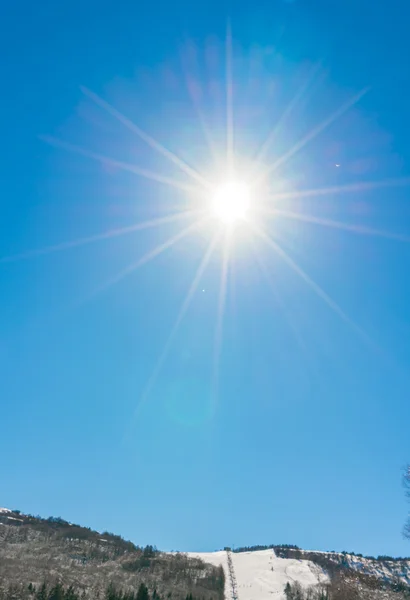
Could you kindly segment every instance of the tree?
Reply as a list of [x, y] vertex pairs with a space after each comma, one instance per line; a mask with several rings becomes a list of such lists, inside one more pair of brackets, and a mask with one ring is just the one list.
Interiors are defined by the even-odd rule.
[[71, 584], [65, 592], [64, 596], [64, 600], [78, 600], [78, 595], [75, 591], [72, 585], [71, 587]]
[[285, 595], [287, 600], [293, 600], [293, 595], [291, 586], [289, 582], [287, 582], [284, 591]]
[[[406, 496], [409, 502], [410, 502], [410, 463], [405, 469], [403, 477], [403, 485], [405, 489]], [[406, 538], [410, 540], [410, 516], [409, 516], [406, 523], [404, 527], [403, 533]]]
[[41, 587], [40, 587], [36, 593], [35, 598], [37, 600], [46, 600], [48, 599], [48, 595], [46, 583], [44, 582]]
[[59, 583], [56, 583], [50, 591], [48, 598], [48, 600], [64, 600], [65, 596], [64, 590], [63, 586]]
[[304, 594], [303, 589], [301, 585], [297, 580], [292, 587], [293, 589], [293, 600], [304, 600]]
[[111, 582], [108, 586], [106, 592], [106, 600], [117, 600], [118, 595], [113, 583]]
[[137, 600], [149, 600], [149, 594], [147, 586], [143, 583], [141, 583], [138, 590], [137, 595]]

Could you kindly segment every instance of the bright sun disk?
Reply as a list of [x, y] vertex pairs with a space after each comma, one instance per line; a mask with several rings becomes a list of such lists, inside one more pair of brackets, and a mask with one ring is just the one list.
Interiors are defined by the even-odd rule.
[[250, 206], [250, 192], [249, 188], [245, 183], [238, 181], [229, 181], [217, 187], [213, 195], [212, 202], [212, 209], [214, 213], [219, 219], [228, 224], [231, 224], [241, 219], [245, 218]]

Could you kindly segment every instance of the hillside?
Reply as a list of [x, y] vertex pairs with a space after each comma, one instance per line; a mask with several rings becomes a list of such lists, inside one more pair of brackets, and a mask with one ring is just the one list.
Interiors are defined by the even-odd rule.
[[225, 597], [242, 600], [269, 600], [285, 598], [285, 588], [287, 584], [302, 588], [292, 596], [292, 589], [288, 600], [360, 600], [399, 600], [410, 597], [410, 560], [372, 560], [342, 553], [329, 553], [305, 551], [295, 548], [276, 546], [274, 548], [253, 551], [229, 552], [231, 558], [234, 575], [234, 584], [233, 589], [228, 564], [228, 552], [202, 553], [192, 553], [188, 555], [215, 565], [222, 564], [225, 570], [227, 583]]
[[109, 586], [128, 593], [136, 592], [143, 582], [157, 598], [171, 598], [175, 600], [185, 600], [188, 595], [201, 600], [223, 600], [224, 580], [223, 570], [198, 559], [189, 558], [183, 554], [169, 554], [158, 551], [151, 546], [142, 548], [109, 532], [100, 533], [59, 518], [44, 519], [1, 508], [0, 515], [0, 595], [8, 598], [7, 591], [11, 585], [17, 584], [25, 591], [30, 583], [37, 589], [46, 581], [50, 586], [57, 582], [70, 586], [85, 598], [105, 597]]
[[383, 582], [398, 586], [402, 585], [410, 588], [410, 558], [377, 557], [377, 558], [347, 553], [308, 551], [299, 549], [287, 548], [276, 548], [277, 555], [283, 558], [296, 558], [303, 561], [312, 561], [316, 564], [321, 566], [328, 572], [333, 572], [337, 570], [351, 571], [357, 574], [376, 579]]
[[45, 519], [6, 509], [0, 509], [0, 600], [225, 600], [372, 600], [402, 600], [410, 598], [410, 560], [387, 557], [366, 557], [346, 553], [306, 551], [294, 546], [280, 546], [245, 548], [208, 553], [164, 553], [151, 546], [140, 547], [109, 532], [101, 533], [58, 518]]
[[[249, 552], [239, 554], [231, 553], [236, 579], [238, 596], [240, 600], [270, 600], [282, 598], [285, 586], [288, 581], [298, 581], [305, 587], [313, 586], [321, 582], [328, 582], [329, 578], [323, 570], [312, 562], [277, 558], [272, 550]], [[228, 575], [227, 553], [223, 552], [191, 554], [189, 556], [201, 559], [214, 565], [222, 564]], [[229, 598], [229, 576], [227, 576], [227, 595]]]
[[256, 546], [237, 548], [231, 551], [236, 554], [273, 550], [276, 557], [284, 559], [292, 559], [311, 562], [322, 568], [326, 573], [331, 574], [339, 571], [352, 572], [359, 576], [369, 577], [399, 587], [410, 587], [410, 558], [396, 558], [386, 555], [375, 557], [346, 552], [334, 552], [304, 550], [294, 545], [273, 545], [267, 546]]

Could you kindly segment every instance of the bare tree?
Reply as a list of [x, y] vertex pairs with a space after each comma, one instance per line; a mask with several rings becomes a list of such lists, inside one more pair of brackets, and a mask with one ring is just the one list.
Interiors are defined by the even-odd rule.
[[[407, 466], [404, 471], [403, 478], [403, 485], [405, 489], [406, 496], [410, 503], [410, 464]], [[410, 514], [404, 527], [403, 532], [404, 536], [408, 539], [410, 539]]]

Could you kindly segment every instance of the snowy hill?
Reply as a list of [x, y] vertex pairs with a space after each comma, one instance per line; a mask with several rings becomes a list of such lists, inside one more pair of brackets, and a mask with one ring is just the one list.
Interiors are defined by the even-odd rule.
[[359, 556], [354, 554], [331, 552], [308, 551], [304, 550], [285, 549], [282, 551], [278, 550], [277, 553], [287, 558], [292, 558], [296, 556], [302, 560], [309, 560], [322, 567], [325, 571], [329, 572], [335, 568], [340, 568], [346, 571], [350, 570], [358, 575], [362, 575], [376, 579], [385, 582], [391, 583], [400, 582], [406, 586], [410, 586], [410, 559], [389, 559], [389, 557], [383, 557], [375, 558]]
[[284, 592], [285, 584], [298, 582], [304, 589], [321, 584], [327, 584], [336, 571], [342, 572], [359, 586], [372, 589], [376, 598], [376, 590], [383, 589], [385, 583], [389, 587], [401, 585], [410, 586], [410, 560], [378, 560], [341, 553], [332, 553], [286, 549], [274, 549], [230, 553], [236, 582], [236, 589], [232, 595], [228, 562], [228, 553], [224, 551], [211, 553], [191, 553], [190, 556], [200, 558], [208, 563], [223, 566], [226, 578], [225, 598], [229, 600], [237, 596], [239, 600], [281, 600], [285, 597]]
[[294, 545], [246, 547], [209, 553], [162, 553], [152, 546], [142, 548], [107, 531], [101, 533], [56, 517], [46, 519], [0, 507], [0, 600], [2, 600], [2, 591], [17, 580], [23, 593], [19, 600], [33, 600], [27, 596], [28, 583], [39, 585], [44, 581], [61, 581], [65, 585], [76, 585], [88, 599], [93, 599], [96, 592], [112, 584], [119, 590], [135, 590], [142, 582], [163, 598], [179, 600], [284, 600], [286, 586], [288, 600], [324, 600], [410, 600], [410, 560], [380, 556], [376, 558], [346, 553], [311, 551], [303, 550]]
[[[232, 561], [236, 578], [238, 595], [240, 600], [278, 600], [284, 597], [283, 591], [286, 583], [298, 581], [305, 588], [327, 582], [328, 577], [324, 570], [313, 562], [306, 560], [287, 559], [276, 557], [274, 550], [270, 550], [236, 553], [231, 553]], [[226, 577], [226, 597], [230, 598], [229, 572], [226, 551], [211, 553], [190, 553], [189, 556], [200, 558], [206, 562], [216, 566], [222, 564]]]

